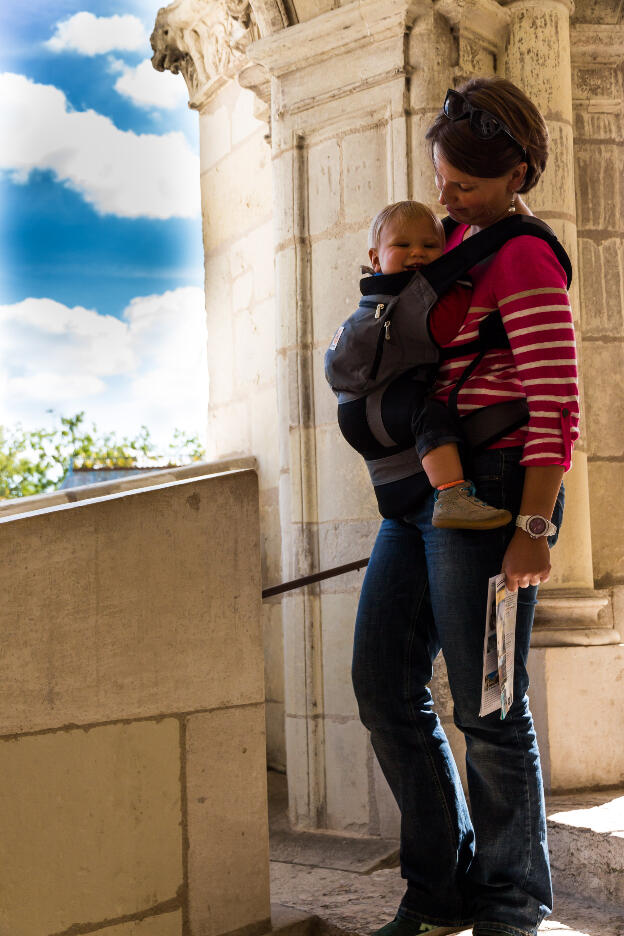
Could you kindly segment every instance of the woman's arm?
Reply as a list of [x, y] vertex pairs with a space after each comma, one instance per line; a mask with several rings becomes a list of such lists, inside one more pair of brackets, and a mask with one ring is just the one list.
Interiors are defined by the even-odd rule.
[[[515, 591], [520, 587], [539, 584], [548, 581], [551, 567], [550, 562], [550, 553], [546, 536], [534, 540], [526, 531], [517, 528], [503, 558], [502, 570], [506, 577], [506, 586], [508, 590]], [[539, 514], [547, 519], [551, 519], [564, 471], [563, 467], [555, 465], [526, 467], [522, 498], [520, 508], [520, 515], [530, 515]]]

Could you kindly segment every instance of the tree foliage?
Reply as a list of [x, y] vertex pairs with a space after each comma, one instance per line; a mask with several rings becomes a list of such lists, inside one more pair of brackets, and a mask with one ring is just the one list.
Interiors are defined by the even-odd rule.
[[0, 500], [42, 493], [54, 489], [60, 482], [71, 465], [78, 468], [123, 468], [177, 465], [200, 460], [204, 454], [200, 440], [177, 429], [166, 453], [158, 452], [147, 427], [142, 426], [140, 432], [133, 438], [124, 437], [120, 439], [112, 432], [99, 434], [94, 424], [89, 429], [84, 422], [84, 411], [72, 416], [59, 418], [59, 424], [49, 429], [26, 430], [19, 424], [11, 428], [0, 426]]

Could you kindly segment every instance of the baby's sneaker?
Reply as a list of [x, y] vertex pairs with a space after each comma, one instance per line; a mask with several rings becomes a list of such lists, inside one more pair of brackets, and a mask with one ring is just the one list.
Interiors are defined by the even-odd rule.
[[432, 520], [432, 525], [439, 528], [447, 528], [477, 530], [486, 530], [498, 528], [507, 525], [512, 519], [511, 513], [507, 510], [495, 508], [476, 497], [474, 484], [468, 480], [435, 492], [435, 502]]

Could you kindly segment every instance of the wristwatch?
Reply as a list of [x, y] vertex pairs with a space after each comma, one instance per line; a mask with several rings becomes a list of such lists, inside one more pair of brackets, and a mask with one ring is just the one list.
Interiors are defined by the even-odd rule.
[[547, 536], [551, 536], [557, 533], [557, 528], [555, 524], [540, 515], [519, 515], [516, 519], [516, 526], [528, 533], [531, 538], [535, 539]]

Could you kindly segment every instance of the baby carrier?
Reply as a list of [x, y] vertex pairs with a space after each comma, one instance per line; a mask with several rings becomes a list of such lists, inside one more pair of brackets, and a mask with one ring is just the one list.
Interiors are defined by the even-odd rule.
[[[365, 458], [382, 517], [398, 517], [414, 509], [431, 488], [416, 452], [409, 416], [416, 393], [422, 393], [423, 384], [431, 385], [439, 364], [447, 360], [477, 354], [460, 376], [448, 400], [448, 408], [466, 445], [472, 450], [484, 448], [526, 423], [530, 415], [525, 398], [479, 408], [460, 418], [456, 404], [460, 390], [488, 351], [510, 347], [499, 310], [494, 310], [480, 323], [478, 339], [457, 347], [441, 348], [433, 339], [429, 326], [430, 311], [441, 296], [474, 266], [488, 258], [513, 237], [530, 235], [548, 242], [566, 274], [568, 287], [572, 277], [570, 260], [550, 227], [535, 217], [516, 215], [502, 220], [471, 237], [419, 271], [366, 277], [359, 282], [362, 296], [358, 309], [341, 325], [325, 355], [325, 376], [338, 399], [338, 422], [345, 439]], [[447, 217], [443, 221], [447, 238], [457, 223]]]

